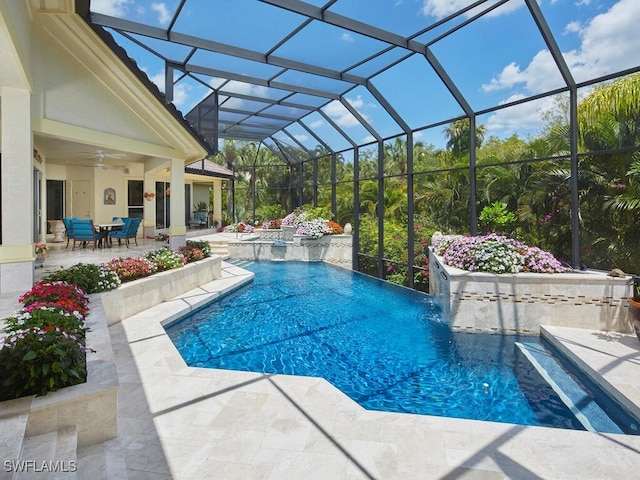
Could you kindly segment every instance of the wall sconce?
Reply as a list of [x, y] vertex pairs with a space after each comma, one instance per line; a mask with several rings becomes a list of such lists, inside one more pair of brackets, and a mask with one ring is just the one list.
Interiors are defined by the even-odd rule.
[[149, 192], [144, 192], [144, 198], [149, 201], [150, 201], [155, 197], [155, 193]]

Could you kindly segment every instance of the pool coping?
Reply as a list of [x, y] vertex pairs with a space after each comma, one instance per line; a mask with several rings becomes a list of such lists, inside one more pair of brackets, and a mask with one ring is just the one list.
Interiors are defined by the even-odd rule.
[[[319, 467], [336, 474], [331, 478], [423, 478], [425, 471], [434, 476], [453, 479], [470, 470], [482, 472], [485, 478], [522, 477], [523, 472], [541, 478], [618, 478], [633, 476], [640, 446], [640, 436], [606, 434], [431, 416], [367, 411], [323, 379], [187, 367], [163, 327], [217, 297], [249, 282], [253, 274], [224, 262], [222, 278], [109, 327], [116, 351], [131, 350], [131, 364], [120, 362], [122, 402], [126, 404], [128, 388], [140, 388], [144, 391], [153, 426], [161, 443], [165, 462], [173, 478], [207, 478], [212, 466], [223, 466], [223, 472], [251, 472], [253, 478], [286, 478], [275, 474], [309, 471]], [[131, 406], [123, 405], [121, 434], [130, 470], [162, 468], [152, 465], [145, 467], [136, 463], [136, 449], [142, 437], [127, 426], [139, 421], [142, 414], [129, 412]], [[198, 448], [185, 461], [185, 444], [193, 443], [194, 435], [198, 436]], [[563, 329], [563, 342], [571, 342], [570, 329]], [[190, 419], [176, 431], [175, 418]], [[140, 383], [131, 380], [135, 373]], [[224, 429], [220, 424], [224, 416]]]

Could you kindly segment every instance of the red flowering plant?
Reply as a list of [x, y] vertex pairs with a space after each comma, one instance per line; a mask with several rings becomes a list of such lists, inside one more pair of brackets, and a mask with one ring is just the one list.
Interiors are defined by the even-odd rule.
[[67, 311], [77, 311], [84, 317], [88, 312], [88, 297], [82, 289], [74, 285], [64, 281], [56, 281], [52, 282], [40, 282], [33, 286], [32, 289], [26, 292], [17, 299], [26, 307], [35, 303], [55, 304]]
[[178, 248], [178, 253], [182, 255], [186, 259], [187, 263], [189, 263], [201, 260], [205, 258], [204, 252], [199, 248], [195, 246], [191, 245], [185, 245], [187, 246], [182, 246]]
[[268, 220], [263, 222], [262, 227], [264, 229], [281, 229], [282, 224], [282, 220], [280, 219], [275, 219], [273, 220]]
[[154, 274], [157, 270], [157, 266], [149, 259], [140, 257], [135, 258], [131, 257], [119, 257], [111, 260], [103, 265], [112, 270], [117, 274], [122, 283], [128, 282]]

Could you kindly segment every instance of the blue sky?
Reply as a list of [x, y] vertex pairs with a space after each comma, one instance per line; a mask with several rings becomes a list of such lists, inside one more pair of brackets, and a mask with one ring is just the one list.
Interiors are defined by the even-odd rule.
[[[472, 107], [480, 110], [552, 90], [563, 85], [562, 79], [533, 21], [523, 0], [511, 0], [481, 19], [434, 43], [431, 49]], [[640, 65], [640, 36], [636, 33], [640, 20], [640, 0], [538, 0], [539, 5], [577, 82]], [[173, 30], [259, 51], [267, 50], [300, 22], [300, 17], [291, 13], [274, 17], [272, 7], [253, 0], [189, 0]], [[392, 70], [373, 77], [372, 82], [411, 127], [416, 128], [459, 115], [463, 112], [421, 56], [414, 56], [398, 64]], [[330, 10], [401, 35], [411, 34], [474, 2], [470, 0], [339, 0]], [[275, 55], [337, 69], [350, 65], [360, 54], [378, 52], [381, 42], [323, 24], [318, 24], [304, 30], [289, 44], [275, 51]], [[478, 121], [486, 125], [488, 134], [504, 138], [516, 133], [525, 139], [542, 128], [541, 112], [552, 107], [553, 100], [549, 98], [483, 115]], [[91, 0], [92, 11], [166, 28], [179, 1]], [[348, 101], [383, 137], [399, 133], [399, 129], [365, 88], [358, 88], [346, 95]], [[215, 54], [200, 54], [195, 60], [255, 76], [267, 77], [280, 71], [272, 65], [258, 65]], [[164, 91], [164, 63], [134, 44], [116, 35], [117, 40], [157, 85]], [[370, 140], [371, 136], [341, 104], [334, 102], [324, 110], [357, 144]], [[196, 81], [184, 80], [175, 85], [174, 102], [185, 114], [211, 91]], [[339, 150], [350, 146], [317, 114], [305, 119], [305, 123], [330, 141], [332, 148]], [[280, 94], [277, 90], [236, 82], [232, 89], [275, 98]], [[280, 81], [307, 86], [335, 88], [328, 80], [312, 86], [308, 77], [290, 72]], [[179, 59], [185, 56], [188, 48], [156, 41], [155, 46], [165, 55]], [[439, 146], [443, 145], [442, 126], [419, 134], [416, 138]], [[463, 18], [419, 37], [420, 42], [431, 42], [447, 29], [473, 15], [473, 10]], [[313, 148], [317, 142], [303, 128], [295, 127], [290, 130], [304, 145]], [[376, 70], [377, 65], [363, 65], [352, 73], [367, 75]], [[325, 0], [307, 0], [311, 5], [322, 6]], [[216, 88], [216, 78], [210, 84]]]

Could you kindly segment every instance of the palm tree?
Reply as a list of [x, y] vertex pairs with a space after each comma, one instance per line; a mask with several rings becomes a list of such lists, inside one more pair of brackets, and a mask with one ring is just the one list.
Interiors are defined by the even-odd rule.
[[[470, 146], [470, 134], [469, 119], [465, 118], [450, 123], [443, 132], [448, 139], [446, 146], [455, 156], [459, 156], [469, 152]], [[476, 148], [479, 148], [483, 143], [486, 132], [486, 126], [477, 124], [475, 134]]]

